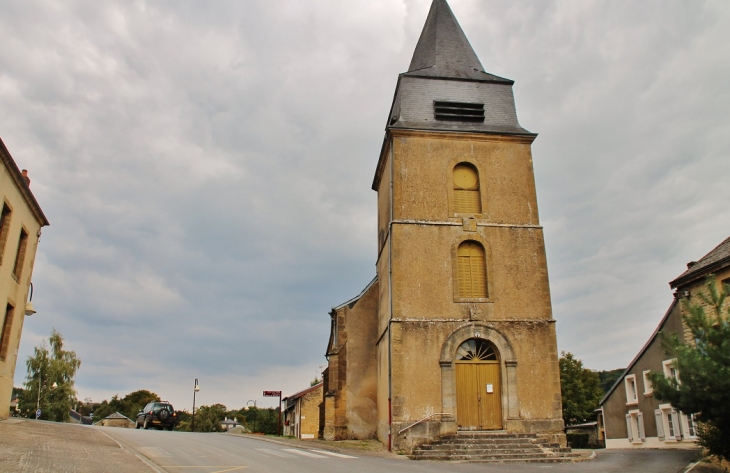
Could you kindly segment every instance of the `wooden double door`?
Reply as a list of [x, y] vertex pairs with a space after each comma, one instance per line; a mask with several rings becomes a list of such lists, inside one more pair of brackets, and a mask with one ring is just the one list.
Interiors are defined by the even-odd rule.
[[468, 361], [455, 361], [455, 367], [457, 402], [457, 423], [460, 430], [499, 430], [503, 429], [502, 416], [500, 365], [498, 360], [492, 361], [470, 360]]

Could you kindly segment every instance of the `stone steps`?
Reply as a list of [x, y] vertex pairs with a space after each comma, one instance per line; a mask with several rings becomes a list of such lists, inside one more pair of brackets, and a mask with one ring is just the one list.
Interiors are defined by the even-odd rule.
[[540, 440], [533, 434], [515, 434], [501, 431], [495, 432], [469, 432], [460, 432], [456, 435], [445, 437], [438, 442], [423, 445], [415, 449], [408, 457], [415, 460], [449, 461], [472, 462], [543, 462], [547, 463], [562, 462], [569, 462], [580, 455], [572, 453], [569, 448], [561, 448], [559, 444], [553, 444]]

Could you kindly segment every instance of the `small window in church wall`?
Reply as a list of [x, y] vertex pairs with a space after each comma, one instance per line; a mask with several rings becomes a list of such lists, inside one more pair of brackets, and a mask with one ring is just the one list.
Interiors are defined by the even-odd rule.
[[484, 249], [480, 244], [474, 241], [465, 241], [457, 248], [457, 258], [458, 296], [461, 298], [488, 298], [487, 287], [486, 260]]
[[467, 213], [474, 214], [481, 213], [481, 204], [479, 178], [476, 168], [470, 164], [464, 163], [460, 163], [455, 166], [453, 170], [454, 200], [454, 213]]

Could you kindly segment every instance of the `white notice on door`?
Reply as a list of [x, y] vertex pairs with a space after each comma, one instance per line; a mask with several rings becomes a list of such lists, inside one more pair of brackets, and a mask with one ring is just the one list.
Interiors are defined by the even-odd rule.
[[486, 387], [486, 392], [489, 393], [493, 393], [493, 385], [491, 384], [487, 384]]

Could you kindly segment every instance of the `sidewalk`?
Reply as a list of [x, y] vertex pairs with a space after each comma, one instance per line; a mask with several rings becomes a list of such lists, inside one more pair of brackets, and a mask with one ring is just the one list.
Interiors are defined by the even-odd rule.
[[384, 458], [407, 459], [407, 457], [389, 452], [386, 446], [376, 440], [356, 440], [328, 441], [320, 439], [309, 439], [303, 440], [290, 437], [282, 437], [266, 435], [248, 434], [226, 434], [221, 435], [241, 436], [252, 438], [282, 445], [305, 449], [319, 449], [328, 451], [356, 456], [372, 456]]
[[134, 454], [123, 448], [115, 441], [96, 428], [74, 424], [67, 424], [16, 418], [11, 418], [0, 422], [0, 472], [98, 472], [133, 473], [149, 471], [149, 467]]

